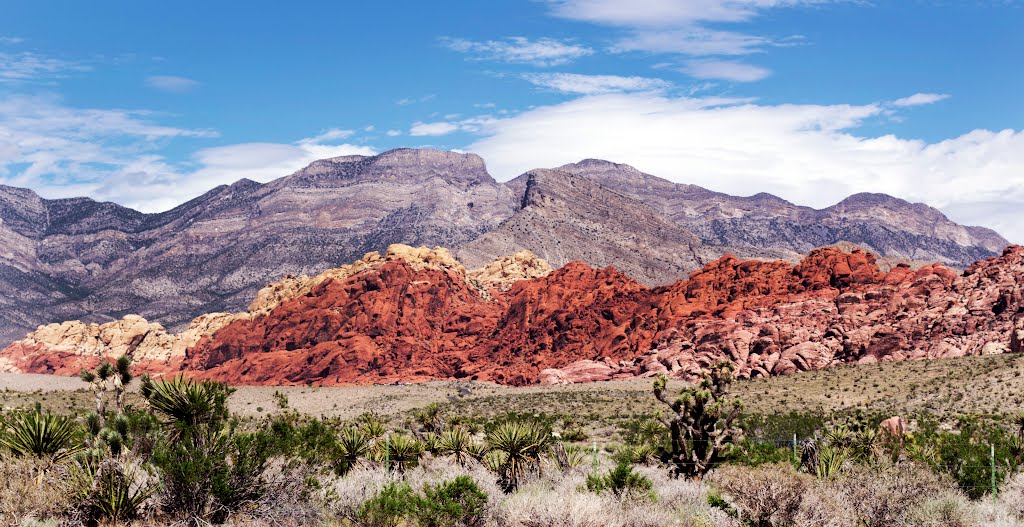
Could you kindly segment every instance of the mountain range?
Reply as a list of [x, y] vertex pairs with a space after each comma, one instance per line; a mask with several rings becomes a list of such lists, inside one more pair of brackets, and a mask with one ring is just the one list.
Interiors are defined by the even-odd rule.
[[0, 186], [0, 342], [14, 341], [39, 325], [73, 319], [104, 324], [132, 313], [179, 331], [201, 313], [241, 311], [266, 283], [291, 275], [313, 275], [396, 243], [448, 247], [468, 267], [481, 267], [498, 257], [527, 249], [557, 268], [576, 260], [598, 268], [612, 266], [646, 286], [670, 284], [728, 253], [746, 259], [779, 259], [795, 262], [816, 247], [849, 241], [890, 259], [941, 262], [960, 269], [1001, 252], [1008, 242], [990, 229], [958, 225], [930, 207], [879, 194], [858, 194], [820, 211], [765, 194], [737, 198], [691, 185], [672, 183], [624, 165], [594, 159], [551, 169], [536, 169], [506, 182], [495, 181], [477, 155], [434, 150], [400, 149], [373, 156], [348, 156], [317, 161], [293, 174], [265, 183], [244, 180], [214, 189], [171, 210], [153, 215], [85, 198], [48, 200], [29, 190]]

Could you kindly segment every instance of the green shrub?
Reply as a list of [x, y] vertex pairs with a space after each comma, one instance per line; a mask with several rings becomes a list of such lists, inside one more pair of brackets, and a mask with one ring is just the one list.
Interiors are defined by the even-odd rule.
[[424, 486], [424, 495], [416, 500], [415, 513], [417, 524], [421, 527], [475, 527], [485, 525], [488, 495], [481, 490], [471, 477], [464, 475], [455, 478], [454, 480], [440, 483], [436, 486], [428, 484]]
[[375, 495], [363, 503], [356, 512], [357, 525], [364, 527], [397, 527], [406, 524], [407, 517], [411, 516], [416, 507], [417, 497], [411, 486], [403, 482], [399, 483], [394, 482], [386, 485]]
[[642, 497], [650, 499], [654, 497], [652, 489], [653, 483], [645, 476], [633, 472], [631, 467], [628, 463], [620, 462], [617, 466], [604, 475], [592, 474], [588, 475], [586, 482], [586, 489], [599, 494], [608, 491], [619, 497], [627, 496]]

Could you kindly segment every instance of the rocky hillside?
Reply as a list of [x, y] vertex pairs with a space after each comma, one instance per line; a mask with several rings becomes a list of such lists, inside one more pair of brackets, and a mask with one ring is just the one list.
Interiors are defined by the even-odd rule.
[[738, 198], [661, 180], [622, 165], [590, 160], [556, 170], [536, 170], [503, 184], [493, 180], [479, 156], [444, 151], [401, 149], [370, 157], [352, 156], [317, 161], [296, 173], [265, 184], [244, 180], [212, 190], [172, 210], [157, 214], [145, 214], [113, 204], [83, 199], [45, 200], [28, 190], [0, 186], [0, 344], [16, 340], [38, 326], [68, 320], [104, 324], [134, 313], [171, 331], [183, 331], [195, 317], [206, 312], [240, 312], [263, 286], [286, 275], [314, 275], [395, 243], [450, 247], [473, 268], [515, 251], [530, 249], [557, 267], [575, 259], [600, 268], [612, 264], [646, 285], [668, 284], [729, 252], [745, 258], [783, 258], [794, 261], [814, 247], [847, 240], [863, 244], [888, 257], [945, 262], [958, 268], [1000, 251], [1006, 242], [986, 229], [957, 226], [932, 209], [882, 196], [859, 196], [819, 212], [766, 195]]
[[727, 246], [751, 246], [789, 251], [794, 256], [805, 254], [814, 248], [842, 241], [851, 242], [884, 256], [943, 263], [960, 268], [1001, 251], [1007, 244], [1006, 240], [990, 229], [957, 225], [934, 208], [919, 203], [915, 204], [883, 194], [855, 194], [830, 207], [819, 210], [795, 205], [775, 196], [763, 193], [747, 197], [737, 197], [711, 191], [694, 185], [676, 184], [639, 171], [630, 166], [601, 160], [588, 159], [558, 169], [585, 177], [640, 201], [663, 213], [682, 226], [697, 234], [705, 244]]
[[[612, 267], [598, 269], [574, 261], [552, 272], [545, 262], [523, 252], [469, 272], [445, 250], [394, 246], [384, 255], [371, 253], [353, 264], [311, 277], [290, 278], [264, 289], [247, 312], [198, 320], [207, 329], [169, 337], [156, 334], [152, 342], [171, 342], [170, 348], [125, 347], [128, 337], [105, 338], [125, 328], [89, 327], [86, 339], [75, 333], [84, 327], [75, 323], [44, 328], [0, 352], [0, 364], [6, 370], [42, 373], [71, 373], [105, 355], [129, 351], [148, 370], [169, 373], [185, 369], [199, 376], [241, 384], [350, 384], [465, 378], [515, 384], [576, 382], [660, 374], [691, 378], [708, 365], [721, 360], [733, 361], [741, 377], [770, 376], [852, 362], [892, 361], [1024, 351], [1024, 247], [1011, 246], [1001, 256], [976, 263], [961, 274], [939, 263], [914, 270], [904, 264], [882, 272], [871, 253], [830, 247], [815, 250], [795, 265], [780, 261], [740, 260], [729, 255], [710, 263], [686, 280], [651, 289]], [[145, 320], [126, 320], [122, 323], [147, 331]], [[174, 338], [189, 342], [175, 347]]]

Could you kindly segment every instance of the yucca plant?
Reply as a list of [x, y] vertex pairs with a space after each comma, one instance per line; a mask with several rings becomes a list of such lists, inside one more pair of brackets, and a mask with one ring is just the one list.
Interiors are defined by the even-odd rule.
[[499, 468], [499, 482], [508, 493], [517, 489], [528, 472], [539, 467], [540, 458], [550, 446], [550, 435], [541, 427], [537, 425], [520, 421], [508, 421], [501, 423], [487, 434], [487, 444], [491, 450], [503, 453], [505, 457], [504, 461]]
[[588, 461], [588, 452], [587, 450], [576, 445], [567, 445], [565, 448], [566, 455], [565, 462], [568, 467], [575, 468], [581, 466]]
[[392, 434], [377, 443], [377, 451], [375, 457], [380, 461], [385, 462], [388, 468], [403, 474], [409, 468], [417, 466], [424, 449], [422, 442], [405, 434]]
[[77, 499], [87, 518], [94, 522], [104, 520], [110, 524], [116, 525], [136, 519], [139, 515], [146, 501], [154, 492], [154, 487], [147, 482], [146, 475], [142, 469], [132, 464], [123, 464], [115, 460], [98, 461], [92, 460], [82, 460], [73, 466], [72, 474], [78, 494]]
[[79, 428], [75, 422], [68, 418], [51, 414], [44, 414], [37, 410], [13, 415], [3, 423], [3, 429], [0, 433], [0, 443], [17, 456], [30, 456], [54, 462], [65, 461], [83, 448], [79, 441]]
[[472, 452], [475, 442], [470, 434], [462, 427], [457, 427], [446, 430], [439, 438], [437, 444], [437, 452], [442, 455], [452, 456], [455, 461], [461, 465], [465, 465], [470, 458], [474, 457]]
[[848, 451], [844, 448], [828, 445], [823, 445], [816, 452], [817, 458], [817, 462], [815, 466], [815, 473], [818, 478], [831, 481], [837, 477], [845, 465], [849, 457]]
[[373, 445], [372, 439], [361, 429], [354, 427], [346, 427], [340, 432], [338, 443], [340, 445], [344, 458], [344, 467], [346, 471], [353, 466], [361, 459], [367, 456], [370, 452]]
[[370, 439], [376, 439], [384, 436], [387, 431], [387, 426], [384, 420], [380, 416], [370, 413], [364, 413], [357, 419], [361, 425], [361, 429], [365, 432]]
[[163, 423], [181, 430], [190, 429], [203, 424], [215, 425], [225, 420], [228, 414], [226, 399], [234, 390], [223, 384], [210, 381], [196, 381], [183, 377], [178, 377], [164, 381], [154, 381], [147, 376], [142, 377], [142, 393], [153, 410], [164, 418]]
[[488, 450], [480, 459], [485, 468], [499, 475], [506, 462], [508, 455], [502, 451]]

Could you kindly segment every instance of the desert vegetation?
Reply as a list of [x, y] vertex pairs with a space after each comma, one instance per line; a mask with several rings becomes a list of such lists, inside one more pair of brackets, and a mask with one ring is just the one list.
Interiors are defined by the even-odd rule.
[[[389, 415], [367, 412], [352, 417], [314, 416], [292, 407], [295, 391], [274, 389], [257, 415], [231, 411], [235, 389], [221, 384], [184, 378], [134, 379], [128, 362], [123, 359], [82, 374], [89, 387], [62, 412], [37, 402], [3, 410], [0, 434], [0, 524], [9, 525], [221, 525], [368, 526], [748, 526], [1019, 525], [1024, 519], [1024, 417], [1015, 412], [907, 413], [907, 433], [879, 426], [890, 415], [866, 405], [827, 409], [805, 408], [775, 412], [752, 411], [738, 394], [763, 389], [764, 381], [734, 383], [728, 365], [716, 365], [694, 384], [647, 380], [644, 403], [611, 411], [576, 397], [587, 391], [569, 391], [561, 413], [542, 403], [532, 408], [520, 400], [498, 407], [496, 394], [483, 395], [490, 412], [475, 411], [471, 397], [439, 401]], [[848, 367], [848, 384], [863, 384], [865, 373]], [[520, 394], [531, 401], [544, 394]], [[623, 399], [612, 390], [602, 397]]]

